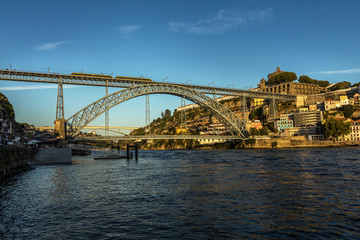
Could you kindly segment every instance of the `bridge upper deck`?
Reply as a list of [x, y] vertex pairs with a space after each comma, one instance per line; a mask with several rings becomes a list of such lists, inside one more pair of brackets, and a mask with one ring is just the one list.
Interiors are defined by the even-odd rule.
[[31, 72], [10, 70], [0, 70], [0, 80], [13, 81], [35, 82], [40, 83], [47, 83], [60, 84], [58, 83], [66, 84], [79, 85], [109, 87], [127, 88], [147, 84], [158, 83], [181, 86], [193, 89], [205, 94], [229, 95], [232, 96], [244, 96], [250, 98], [258, 98], [293, 101], [297, 100], [295, 95], [280, 94], [260, 92], [258, 91], [245, 90], [230, 88], [216, 87], [188, 84], [168, 83], [149, 81], [142, 81], [143, 78], [121, 77], [112, 78], [111, 76], [107, 77], [91, 76], [68, 75], [64, 74]]

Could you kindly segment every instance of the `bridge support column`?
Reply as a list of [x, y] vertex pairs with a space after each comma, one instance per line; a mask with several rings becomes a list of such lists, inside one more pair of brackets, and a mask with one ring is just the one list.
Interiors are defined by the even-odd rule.
[[60, 138], [65, 139], [66, 137], [66, 120], [64, 119], [57, 119], [54, 121], [55, 127], [55, 131], [58, 133]]
[[[105, 136], [109, 136], [109, 111], [108, 109], [105, 113]], [[106, 80], [106, 90], [105, 97], [109, 96], [108, 95], [108, 80]]]
[[133, 158], [132, 157], [132, 153], [130, 152], [132, 148], [133, 149], [135, 150], [135, 160], [138, 160], [138, 145], [137, 143], [133, 143], [131, 144], [127, 144], [127, 159]]
[[270, 100], [269, 107], [269, 116], [271, 120], [276, 120], [277, 116], [277, 104], [275, 98], [271, 98]]
[[54, 121], [55, 127], [55, 131], [59, 134], [60, 138], [66, 138], [66, 121], [64, 118], [64, 108], [63, 91], [63, 87], [61, 77], [60, 80], [58, 88], [57, 102], [56, 115], [56, 120]]
[[149, 94], [147, 94], [146, 97], [146, 104], [145, 109], [146, 107], [145, 114], [145, 121], [146, 135], [150, 135], [151, 128], [150, 125], [151, 124], [150, 119], [150, 109]]

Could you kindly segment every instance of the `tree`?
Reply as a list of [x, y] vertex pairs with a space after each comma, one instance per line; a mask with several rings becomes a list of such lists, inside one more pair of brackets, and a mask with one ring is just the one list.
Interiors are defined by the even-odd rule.
[[277, 73], [269, 76], [267, 84], [270, 85], [275, 85], [288, 82], [294, 82], [292, 81], [297, 80], [297, 77], [295, 73], [293, 72], [280, 72], [282, 73]]
[[359, 87], [360, 86], [360, 82], [358, 83], [356, 83], [351, 86], [353, 87]]
[[257, 117], [256, 113], [257, 112], [253, 111], [249, 114], [249, 119], [252, 120], [256, 119]]
[[343, 120], [338, 119], [330, 118], [324, 123], [324, 134], [326, 138], [332, 138], [339, 139], [337, 138], [341, 136], [348, 135], [350, 132], [350, 123], [342, 121]]
[[351, 105], [345, 105], [343, 108], [344, 117], [349, 118], [351, 117], [354, 111], [354, 107]]
[[259, 135], [260, 135], [260, 133], [258, 129], [253, 127], [251, 127], [250, 130], [250, 135], [254, 136]]
[[299, 77], [299, 80], [298, 78], [299, 83], [303, 83], [316, 84], [320, 86], [321, 87], [326, 87], [330, 84], [329, 83], [328, 81], [316, 80], [309, 77], [305, 75], [303, 75]]
[[166, 118], [170, 118], [171, 116], [171, 112], [168, 108], [167, 110], [166, 108], [164, 117]]
[[259, 130], [260, 135], [268, 135], [269, 133], [269, 131], [267, 127], [263, 127], [263, 128]]
[[276, 130], [274, 122], [269, 122], [268, 121], [267, 126], [269, 130], [270, 131], [275, 133], [276, 131], [277, 133], [277, 128]]
[[334, 91], [344, 89], [350, 88], [351, 84], [351, 83], [346, 81], [342, 81], [342, 82], [337, 83], [329, 89], [332, 91]]
[[305, 75], [303, 75], [299, 77], [298, 81], [301, 83], [313, 83], [313, 79], [312, 79], [309, 77]]

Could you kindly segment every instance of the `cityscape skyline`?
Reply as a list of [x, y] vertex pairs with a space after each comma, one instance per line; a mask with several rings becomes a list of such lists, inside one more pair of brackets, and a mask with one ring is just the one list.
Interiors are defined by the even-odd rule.
[[[360, 41], [360, 33], [356, 30], [360, 17], [357, 13], [360, 7], [360, 1], [303, 1], [299, 2], [277, 1], [183, 1], [179, 2], [159, 1], [109, 1], [102, 3], [95, 1], [64, 1], [60, 3], [44, 1], [13, 1], [3, 3], [4, 9], [16, 9], [16, 11], [6, 11], [0, 16], [2, 32], [0, 36], [0, 68], [12, 68], [18, 70], [67, 73], [80, 72], [129, 76], [143, 76], [154, 80], [245, 89], [256, 86], [261, 78], [265, 78], [278, 67], [285, 71], [295, 72], [298, 76], [307, 75], [315, 79], [333, 82], [348, 81], [353, 84], [360, 81], [360, 49], [357, 45]], [[41, 126], [52, 125], [55, 117], [57, 86], [38, 84], [0, 81], [0, 91], [6, 95], [14, 106], [17, 121]], [[119, 125], [136, 127], [145, 125], [145, 98], [137, 98], [118, 106], [110, 111], [110, 125]], [[74, 113], [90, 103], [104, 96], [105, 88], [64, 86], [65, 118], [69, 117]], [[172, 96], [154, 96], [150, 97], [151, 119], [157, 118], [164, 109], [172, 110], [180, 106], [180, 98]], [[104, 125], [104, 117], [94, 120], [94, 125]], [[110, 93], [122, 89], [109, 89]]]

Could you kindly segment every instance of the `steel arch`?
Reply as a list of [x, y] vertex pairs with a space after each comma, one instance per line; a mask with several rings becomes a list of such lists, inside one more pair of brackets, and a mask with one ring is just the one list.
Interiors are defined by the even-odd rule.
[[218, 102], [202, 93], [193, 89], [173, 84], [157, 83], [152, 84], [147, 84], [125, 89], [102, 98], [90, 104], [73, 115], [67, 120], [67, 122], [71, 136], [76, 136], [80, 131], [84, 127], [107, 110], [123, 102], [131, 99], [137, 97], [149, 94], [168, 94], [183, 97], [205, 108], [215, 115], [218, 119], [232, 135], [237, 135], [246, 138], [245, 121], [237, 117], [234, 113]]

